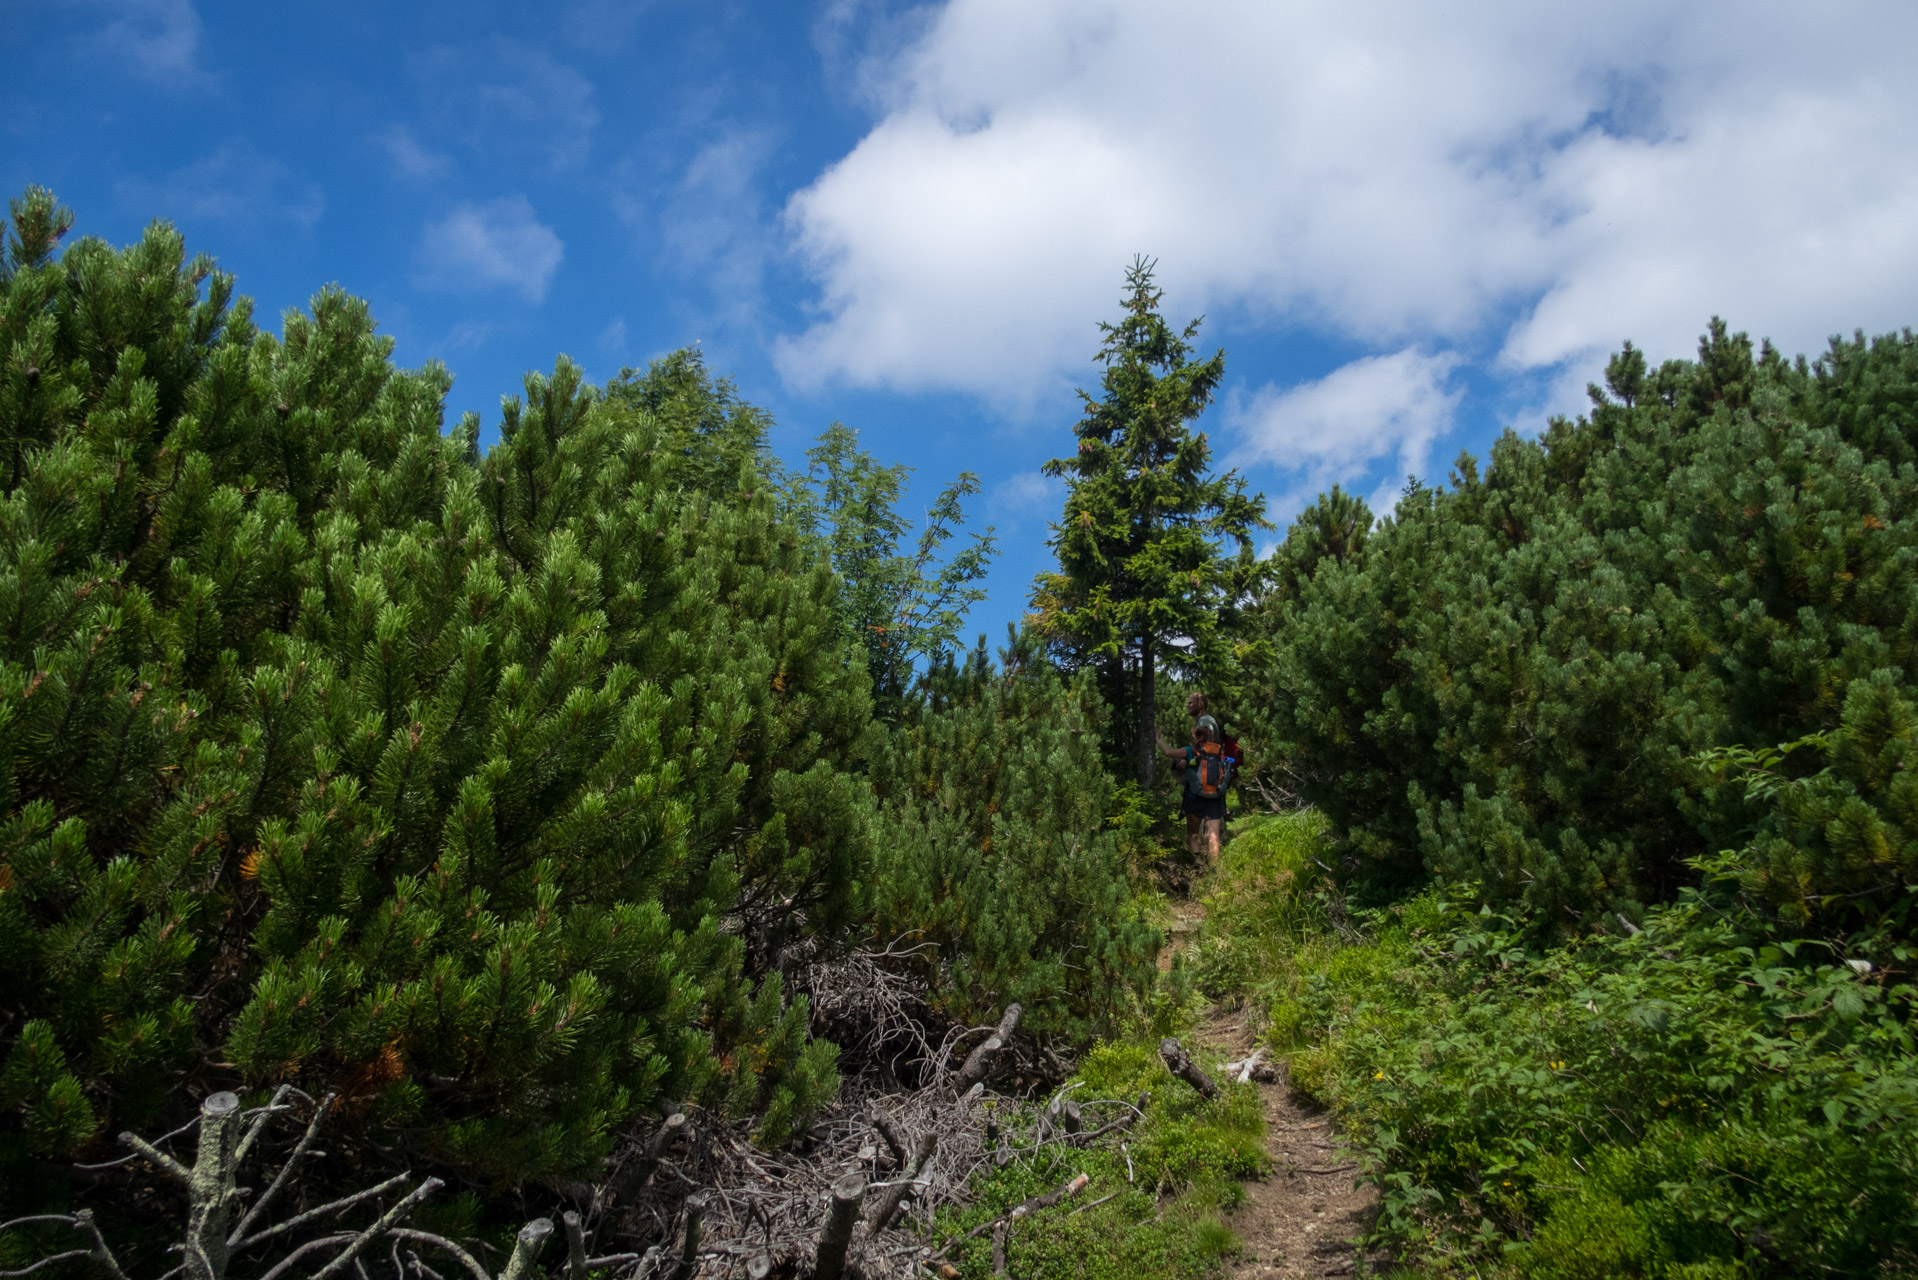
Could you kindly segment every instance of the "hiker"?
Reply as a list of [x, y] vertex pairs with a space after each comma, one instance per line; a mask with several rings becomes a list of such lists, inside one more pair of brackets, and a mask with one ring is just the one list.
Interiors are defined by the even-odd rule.
[[1218, 731], [1217, 721], [1208, 714], [1208, 701], [1206, 695], [1201, 692], [1195, 691], [1188, 695], [1185, 705], [1188, 716], [1193, 719], [1195, 728], [1209, 721], [1216, 737]]
[[1189, 695], [1186, 701], [1187, 714], [1194, 719], [1195, 728], [1201, 725], [1209, 726], [1217, 740], [1224, 749], [1234, 775], [1240, 772], [1244, 765], [1242, 749], [1237, 739], [1225, 731], [1217, 719], [1209, 714], [1208, 699], [1204, 693], [1195, 691]]
[[[1223, 749], [1227, 764], [1227, 786], [1236, 782], [1244, 769], [1243, 749], [1236, 737], [1226, 731], [1218, 720], [1209, 713], [1209, 704], [1205, 693], [1195, 691], [1188, 695], [1186, 702], [1187, 714], [1194, 719], [1194, 727], [1209, 727], [1215, 739]], [[1218, 831], [1218, 844], [1222, 846], [1226, 837], [1225, 818], [1222, 813]]]
[[[1188, 849], [1195, 857], [1202, 856], [1208, 861], [1216, 860], [1219, 853], [1226, 808], [1226, 790], [1230, 783], [1232, 764], [1225, 756], [1216, 720], [1203, 713], [1203, 697], [1195, 694], [1201, 712], [1192, 732], [1192, 743], [1185, 746], [1171, 746], [1160, 736], [1159, 748], [1167, 758], [1181, 762], [1185, 767], [1185, 785], [1181, 809], [1187, 820]], [[1188, 699], [1188, 710], [1194, 703]]]

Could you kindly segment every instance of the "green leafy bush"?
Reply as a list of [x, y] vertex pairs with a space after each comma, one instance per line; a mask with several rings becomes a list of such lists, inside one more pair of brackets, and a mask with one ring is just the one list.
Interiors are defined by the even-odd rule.
[[1397, 1240], [1500, 1255], [1527, 1276], [1864, 1274], [1886, 1260], [1918, 1261], [1918, 1065], [1908, 1027], [1915, 990], [1905, 980], [1810, 943], [1767, 937], [1761, 922], [1728, 898], [1694, 895], [1652, 913], [1636, 937], [1597, 937], [1540, 953], [1527, 948], [1523, 923], [1430, 900], [1386, 998], [1329, 1009], [1318, 1090], [1333, 1104], [1385, 1200], [1382, 1229]]
[[[1852, 944], [1862, 954], [1885, 964], [1889, 951], [1911, 937], [1913, 897], [1918, 891], [1918, 772], [1918, 709], [1889, 669], [1850, 684], [1837, 728], [1771, 749], [1728, 748], [1706, 754], [1704, 761], [1728, 789], [1742, 786], [1746, 800], [1765, 809], [1737, 862], [1743, 881], [1794, 927], [1856, 930]], [[1813, 772], [1809, 766], [1822, 757], [1825, 766]]]
[[1204, 889], [1208, 913], [1196, 943], [1194, 971], [1202, 988], [1216, 999], [1247, 1002], [1265, 1043], [1289, 1057], [1291, 1083], [1309, 1093], [1322, 1091], [1337, 1069], [1326, 1046], [1329, 1034], [1361, 1022], [1392, 1026], [1412, 1009], [1398, 973], [1413, 957], [1413, 933], [1430, 922], [1432, 898], [1423, 897], [1353, 919], [1336, 881], [1322, 861], [1328, 829], [1324, 816], [1310, 810], [1253, 818], [1227, 845]]
[[1268, 1011], [1297, 991], [1301, 976], [1332, 951], [1336, 939], [1330, 920], [1330, 882], [1313, 858], [1323, 849], [1324, 821], [1317, 813], [1299, 812], [1285, 815], [1257, 816], [1239, 825], [1203, 886], [1206, 916], [1195, 947], [1193, 972], [1202, 990], [1217, 999], [1251, 998]]
[[[1263, 1038], [1287, 1058], [1292, 1086], [1328, 1103], [1383, 1199], [1377, 1233], [1410, 1263], [1447, 1275], [1703, 1277], [1918, 1273], [1918, 1059], [1911, 1036], [1913, 948], [1882, 928], [1839, 943], [1807, 940], [1770, 914], [1769, 883], [1745, 854], [1724, 853], [1691, 868], [1706, 886], [1649, 913], [1639, 934], [1596, 935], [1541, 949], [1535, 924], [1481, 907], [1473, 886], [1439, 887], [1341, 921], [1335, 887], [1314, 860], [1323, 819], [1299, 812], [1254, 825], [1228, 847], [1210, 884], [1197, 971], [1217, 995], [1246, 997], [1269, 1014]], [[1780, 764], [1776, 754], [1722, 769], [1759, 768], [1758, 794], [1784, 804], [1793, 785], [1762, 771]]]

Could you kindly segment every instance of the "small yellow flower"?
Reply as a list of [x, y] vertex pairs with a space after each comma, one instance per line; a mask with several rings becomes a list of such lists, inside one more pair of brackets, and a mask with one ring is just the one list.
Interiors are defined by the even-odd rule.
[[1376, 1080], [1382, 1080], [1385, 1078], [1385, 1074], [1381, 1069], [1375, 1073], [1374, 1078]]

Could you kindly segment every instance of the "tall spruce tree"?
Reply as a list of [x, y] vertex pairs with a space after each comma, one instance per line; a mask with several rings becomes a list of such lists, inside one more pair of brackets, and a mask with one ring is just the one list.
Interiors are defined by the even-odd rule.
[[1192, 345], [1200, 320], [1176, 332], [1159, 312], [1162, 293], [1154, 284], [1154, 264], [1138, 257], [1127, 269], [1124, 317], [1116, 323], [1102, 322], [1103, 343], [1097, 357], [1105, 365], [1099, 398], [1081, 390], [1084, 414], [1075, 428], [1077, 452], [1045, 464], [1045, 474], [1068, 479], [1064, 514], [1050, 538], [1060, 569], [1040, 576], [1033, 595], [1034, 621], [1067, 666], [1090, 665], [1097, 671], [1102, 692], [1116, 714], [1113, 754], [1131, 758], [1142, 786], [1152, 783], [1157, 755], [1156, 684], [1162, 669], [1190, 676], [1223, 659], [1221, 627], [1257, 575], [1250, 534], [1266, 525], [1263, 494], [1249, 494], [1236, 471], [1212, 475], [1210, 441], [1191, 426], [1211, 401], [1224, 374], [1224, 351], [1196, 361]]

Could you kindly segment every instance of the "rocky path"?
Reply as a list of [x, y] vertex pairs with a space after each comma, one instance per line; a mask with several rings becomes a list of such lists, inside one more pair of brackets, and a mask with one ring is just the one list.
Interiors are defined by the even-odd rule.
[[[1242, 1242], [1242, 1250], [1226, 1271], [1233, 1280], [1300, 1280], [1361, 1275], [1363, 1260], [1352, 1241], [1370, 1226], [1378, 1199], [1371, 1187], [1355, 1188], [1353, 1163], [1343, 1156], [1329, 1117], [1310, 1102], [1293, 1094], [1282, 1073], [1278, 1082], [1258, 1085], [1263, 1103], [1271, 1168], [1264, 1178], [1246, 1183], [1246, 1201], [1226, 1220]], [[1196, 1055], [1209, 1071], [1221, 1062], [1241, 1060], [1254, 1048], [1254, 1037], [1242, 1010], [1215, 1009], [1193, 1038]], [[1161, 968], [1169, 967], [1173, 953], [1190, 943], [1204, 917], [1203, 905], [1188, 901], [1177, 905], [1170, 944], [1160, 958]]]

